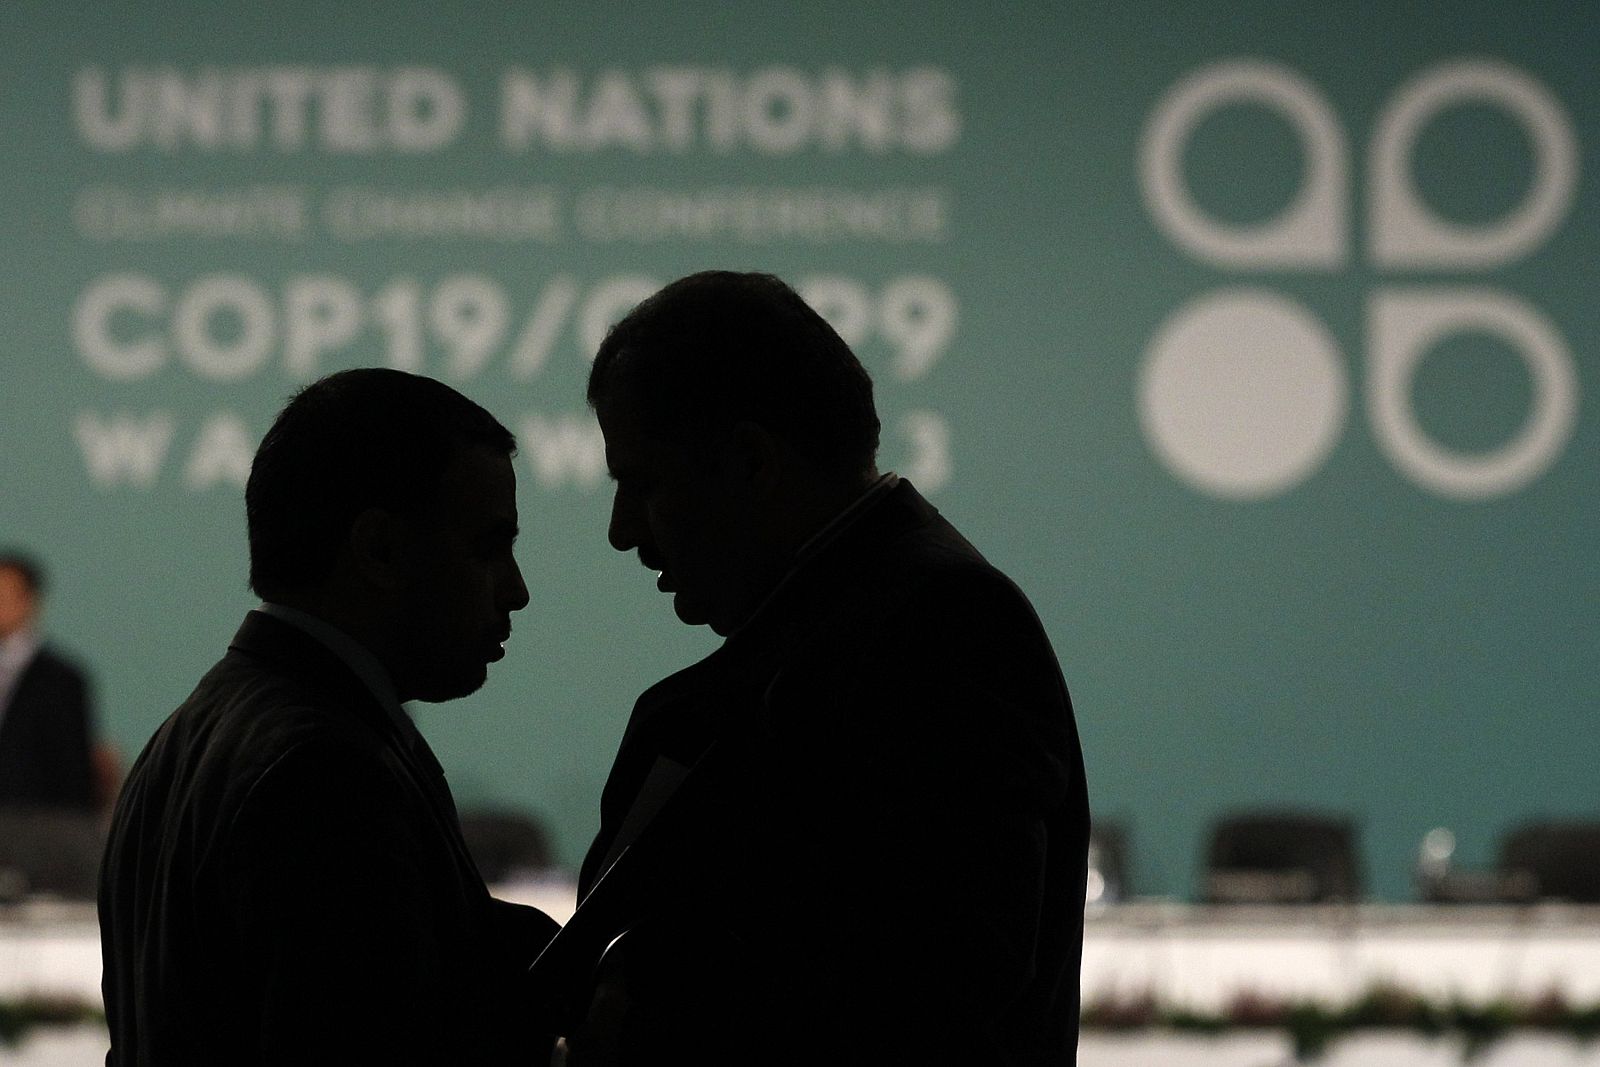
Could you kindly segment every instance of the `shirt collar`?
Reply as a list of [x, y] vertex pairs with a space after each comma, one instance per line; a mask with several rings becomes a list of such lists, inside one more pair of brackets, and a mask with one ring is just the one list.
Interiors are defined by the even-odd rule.
[[29, 627], [25, 627], [0, 640], [0, 676], [5, 676], [14, 672], [19, 673], [31, 661], [41, 645], [41, 641], [36, 631]]
[[267, 601], [258, 610], [297, 628], [327, 648], [351, 670], [407, 736], [415, 727], [400, 704], [389, 673], [375, 655], [349, 635], [325, 621], [298, 609]]

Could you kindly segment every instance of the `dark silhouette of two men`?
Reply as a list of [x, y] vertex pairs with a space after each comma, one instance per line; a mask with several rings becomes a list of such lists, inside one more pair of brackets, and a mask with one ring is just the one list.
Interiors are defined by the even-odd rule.
[[545, 917], [491, 900], [466, 856], [439, 768], [398, 702], [448, 699], [477, 687], [527, 595], [510, 552], [516, 525], [509, 436], [482, 410], [437, 383], [384, 371], [350, 371], [310, 386], [285, 409], [258, 453], [248, 493], [253, 585], [268, 604], [249, 616], [229, 652], [139, 757], [119, 806], [101, 889], [112, 1063], [313, 1062], [537, 1063], [560, 1033], [569, 1064], [1071, 1064], [1075, 1058], [1088, 814], [1082, 759], [1069, 699], [1049, 643], [1027, 599], [903, 479], [876, 469], [879, 428], [869, 377], [841, 338], [781, 280], [765, 275], [708, 272], [677, 281], [636, 308], [605, 338], [588, 381], [617, 489], [607, 536], [618, 551], [635, 552], [685, 623], [708, 625], [726, 639], [712, 655], [653, 686], [637, 701], [601, 798], [601, 828], [582, 865], [579, 910], [558, 937]]

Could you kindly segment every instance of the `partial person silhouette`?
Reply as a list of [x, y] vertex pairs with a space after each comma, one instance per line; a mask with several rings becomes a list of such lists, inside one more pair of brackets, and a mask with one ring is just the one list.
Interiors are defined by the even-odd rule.
[[301, 390], [278, 415], [256, 453], [245, 492], [251, 586], [264, 603], [247, 615], [226, 653], [152, 737], [130, 772], [114, 814], [100, 888], [104, 1002], [112, 1041], [107, 1064], [519, 1064], [547, 1060], [552, 1040], [527, 1013], [521, 978], [557, 926], [540, 912], [492, 899], [468, 854], [443, 770], [402, 704], [448, 701], [479, 689], [511, 632], [511, 617], [530, 600], [512, 549], [518, 530], [512, 436], [489, 412], [437, 381], [392, 370], [364, 369], [333, 374]]
[[39, 625], [45, 585], [44, 569], [34, 558], [17, 550], [0, 551], [0, 807], [93, 813], [98, 806], [92, 689], [85, 669], [44, 640]]
[[869, 376], [840, 336], [789, 287], [772, 275], [707, 272], [675, 281], [631, 312], [602, 342], [587, 383], [616, 487], [607, 536], [617, 551], [636, 554], [683, 623], [708, 626], [725, 639], [713, 654], [656, 684], [637, 700], [603, 793], [600, 828], [581, 869], [579, 910], [567, 929], [593, 928], [604, 952], [594, 987], [566, 997], [579, 1005], [568, 1036], [572, 1064], [1071, 1064], [1075, 1059], [1089, 811], [1079, 738], [1057, 660], [1030, 602], [904, 479], [876, 468], [879, 427]]

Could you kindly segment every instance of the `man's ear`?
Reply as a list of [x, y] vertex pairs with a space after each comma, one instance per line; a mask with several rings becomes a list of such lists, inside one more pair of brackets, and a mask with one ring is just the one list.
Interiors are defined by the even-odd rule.
[[383, 509], [368, 508], [356, 516], [351, 525], [348, 544], [356, 572], [372, 585], [387, 590], [401, 588], [410, 569], [406, 564], [410, 536], [404, 520]]
[[749, 421], [742, 421], [734, 426], [729, 437], [728, 459], [732, 475], [736, 482], [756, 499], [767, 499], [778, 490], [783, 480], [786, 453], [781, 442], [760, 424]]

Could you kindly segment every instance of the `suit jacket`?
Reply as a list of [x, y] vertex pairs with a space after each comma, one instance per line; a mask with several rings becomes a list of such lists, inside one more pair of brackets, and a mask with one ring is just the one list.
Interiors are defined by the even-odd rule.
[[89, 689], [85, 675], [75, 664], [42, 646], [20, 675], [0, 722], [0, 805], [92, 810], [96, 803], [91, 751], [92, 725]]
[[224, 657], [150, 740], [131, 770], [116, 808], [102, 870], [99, 905], [104, 963], [103, 992], [112, 1045], [107, 1064], [473, 1064], [529, 1062], [550, 1051], [518, 999], [518, 977], [556, 926], [539, 912], [492, 900], [467, 852], [443, 773], [419, 733], [403, 731], [340, 659], [297, 628], [252, 611]]
[[1075, 1060], [1088, 821], [1082, 757], [1069, 699], [1047, 637], [1023, 595], [903, 480], [804, 563], [746, 626], [706, 659], [652, 687], [638, 700], [602, 797], [602, 826], [583, 867], [580, 893], [592, 887], [652, 768], [699, 763], [617, 869], [632, 928], [605, 962], [591, 1020], [571, 1038], [574, 1067], [614, 1044], [624, 1063], [653, 1063], [689, 1053], [708, 1063], [1070, 1064]]

